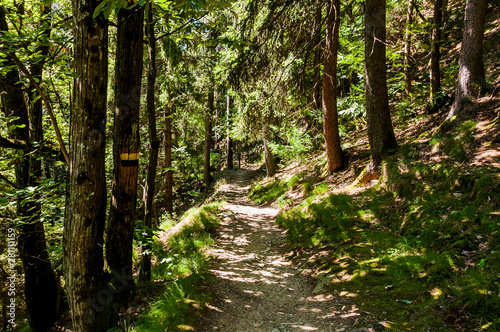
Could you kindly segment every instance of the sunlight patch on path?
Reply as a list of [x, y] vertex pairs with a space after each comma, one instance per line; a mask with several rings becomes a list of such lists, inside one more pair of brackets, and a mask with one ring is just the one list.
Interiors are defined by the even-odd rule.
[[335, 320], [347, 311], [339, 310], [336, 299], [331, 295], [313, 294], [314, 284], [298, 273], [297, 268], [283, 256], [284, 232], [273, 223], [280, 210], [270, 207], [259, 206], [245, 198], [250, 187], [247, 182], [254, 175], [248, 170], [237, 170], [229, 175], [230, 182], [221, 189], [228, 202], [226, 208], [229, 212], [221, 222], [217, 243], [208, 253], [215, 257], [210, 272], [215, 278], [210, 284], [215, 297], [210, 305], [206, 316], [198, 330], [203, 331], [268, 331], [277, 330], [281, 332], [292, 331], [336, 331], [335, 326], [340, 326]]

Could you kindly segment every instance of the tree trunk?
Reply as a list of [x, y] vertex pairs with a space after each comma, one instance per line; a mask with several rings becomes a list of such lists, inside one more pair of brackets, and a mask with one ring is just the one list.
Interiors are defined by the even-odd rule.
[[208, 94], [207, 110], [205, 116], [205, 132], [204, 155], [204, 183], [205, 187], [204, 189], [205, 195], [208, 195], [208, 192], [211, 179], [210, 168], [210, 157], [211, 135], [211, 131], [212, 127], [211, 123], [211, 119], [214, 109], [214, 91], [210, 90]]
[[339, 43], [340, 9], [340, 0], [329, 0], [327, 7], [327, 12], [325, 52], [323, 82], [323, 124], [326, 152], [328, 162], [329, 172], [332, 173], [341, 169], [343, 165], [342, 160], [342, 151], [340, 143], [340, 138], [338, 126], [337, 101], [337, 58]]
[[93, 19], [94, 10], [100, 2], [96, 0], [72, 0], [75, 39], [74, 62], [76, 77], [74, 83], [73, 106], [70, 118], [70, 160], [63, 240], [63, 267], [73, 323], [73, 331], [105, 331], [114, 324], [116, 317], [111, 301], [113, 289], [107, 287], [104, 279], [103, 238], [106, 215], [105, 137], [106, 123], [106, 116], [108, 48], [108, 30], [106, 20], [101, 16]]
[[315, 105], [318, 110], [322, 107], [321, 81], [321, 58], [323, 51], [321, 43], [322, 21], [322, 3], [318, 3], [316, 8], [315, 19], [314, 25], [315, 23], [314, 45], [314, 56], [313, 60], [314, 72], [314, 77], [313, 100]]
[[165, 177], [165, 198], [166, 210], [171, 217], [173, 213], [173, 181], [172, 158], [172, 118], [174, 106], [165, 105], [164, 124], [164, 154], [166, 172]]
[[272, 152], [268, 146], [268, 143], [270, 139], [270, 130], [268, 125], [264, 124], [262, 127], [263, 139], [263, 143], [265, 156], [266, 172], [267, 176], [273, 176], [276, 172], [276, 168], [275, 163], [274, 156]]
[[490, 88], [486, 82], [482, 51], [484, 36], [487, 4], [487, 0], [467, 0], [465, 15], [464, 30], [459, 63], [459, 70], [454, 102], [447, 118], [448, 119], [456, 115], [461, 111], [463, 104], [471, 98], [477, 97], [483, 89], [489, 90]]
[[140, 143], [139, 130], [139, 118], [141, 83], [141, 77], [143, 66], [143, 30], [144, 12], [143, 7], [137, 6], [131, 9], [121, 9], [118, 14], [117, 48], [115, 74], [116, 83], [115, 92], [114, 131], [113, 153], [114, 157], [114, 169], [111, 192], [110, 219], [108, 223], [106, 245], [106, 264], [113, 274], [121, 274], [131, 281], [124, 285], [115, 280], [114, 287], [122, 287], [121, 291], [115, 294], [117, 304], [126, 306], [131, 298], [135, 287], [132, 277], [132, 263], [134, 224], [136, 211]]
[[440, 51], [442, 28], [442, 14], [443, 0], [435, 0], [434, 9], [433, 28], [431, 38], [431, 48], [430, 83], [431, 81], [430, 102], [432, 103], [436, 101], [437, 95], [441, 88], [440, 61]]
[[[147, 20], [148, 57], [149, 55], [147, 79], [147, 107], [146, 111], [148, 119], [149, 149], [149, 158], [146, 179], [146, 185], [144, 191], [144, 224], [148, 229], [148, 235], [153, 236], [149, 232], [152, 226], [152, 215], [153, 201], [155, 192], [156, 174], [158, 161], [159, 143], [156, 126], [155, 98], [156, 66], [156, 46], [155, 27], [153, 19], [153, 3], [151, 0], [148, 5], [150, 5]], [[140, 280], [148, 282], [151, 278], [151, 258], [149, 252], [151, 250], [150, 245], [146, 244], [143, 247], [142, 264], [140, 274]]]
[[366, 0], [366, 6], [365, 29], [365, 88], [368, 134], [372, 158], [372, 165], [371, 170], [378, 170], [382, 157], [383, 152], [389, 149], [397, 146], [390, 115], [387, 87], [386, 74], [386, 49], [385, 45], [386, 37], [386, 10], [386, 0]]
[[[411, 94], [412, 81], [410, 64], [411, 42], [411, 32], [413, 21], [413, 14], [414, 0], [411, 0], [408, 6], [405, 35], [404, 64], [405, 89], [406, 94], [409, 95]], [[436, 0], [439, 1], [441, 0]]]
[[[30, 326], [33, 331], [47, 331], [58, 320], [60, 313], [60, 305], [62, 298], [62, 292], [59, 281], [49, 261], [43, 224], [40, 219], [41, 206], [38, 201], [39, 197], [37, 195], [28, 199], [19, 198], [17, 206], [17, 215], [22, 221], [19, 227], [18, 249], [24, 271], [24, 290], [26, 301], [26, 306]], [[41, 142], [43, 138], [41, 100], [35, 103], [33, 108], [29, 114], [24, 99], [24, 92], [19, 86], [20, 77], [17, 69], [12, 69], [6, 73], [3, 85], [7, 91], [1, 94], [6, 117], [16, 117], [17, 119], [10, 123], [15, 126], [9, 133], [10, 138], [30, 142]], [[31, 156], [24, 151], [19, 150], [17, 159], [14, 168], [16, 179], [15, 186], [20, 189], [36, 185], [41, 176], [41, 163], [35, 156]], [[32, 66], [32, 75], [41, 80], [44, 60]], [[8, 31], [4, 8], [0, 6], [0, 31]], [[47, 54], [49, 48], [39, 47], [42, 56]], [[51, 11], [48, 5], [45, 10]], [[14, 65], [14, 63], [8, 63], [5, 65]]]
[[233, 158], [233, 141], [230, 134], [230, 124], [231, 126], [230, 120], [231, 116], [232, 100], [230, 95], [228, 93], [227, 98], [227, 169], [231, 171], [234, 167]]

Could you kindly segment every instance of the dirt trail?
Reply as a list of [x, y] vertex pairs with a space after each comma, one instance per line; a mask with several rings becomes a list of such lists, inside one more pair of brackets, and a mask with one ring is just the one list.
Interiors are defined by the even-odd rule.
[[267, 331], [271, 332], [300, 331], [346, 331], [339, 322], [346, 310], [339, 311], [340, 301], [329, 294], [314, 293], [315, 285], [297, 272], [298, 267], [291, 264], [284, 254], [284, 233], [273, 222], [279, 211], [275, 208], [258, 206], [246, 198], [250, 182], [256, 171], [242, 169], [230, 172], [226, 184], [222, 190], [228, 202], [226, 215], [220, 226], [217, 243], [210, 253], [216, 257], [211, 266], [211, 272], [214, 277], [211, 286], [214, 297], [198, 331]]

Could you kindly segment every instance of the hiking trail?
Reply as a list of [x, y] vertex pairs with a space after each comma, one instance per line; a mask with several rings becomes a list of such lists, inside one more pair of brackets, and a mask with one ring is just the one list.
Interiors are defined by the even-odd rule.
[[210, 272], [213, 276], [210, 285], [213, 297], [197, 331], [264, 331], [275, 332], [298, 331], [352, 331], [346, 326], [351, 326], [360, 314], [348, 298], [331, 295], [316, 285], [312, 278], [302, 275], [300, 267], [293, 264], [287, 256], [285, 248], [285, 232], [273, 223], [279, 210], [269, 206], [260, 206], [248, 200], [246, 196], [250, 188], [251, 181], [257, 173], [254, 169], [239, 169], [227, 173], [226, 177], [227, 184], [220, 189], [227, 200], [226, 210], [223, 214], [215, 246], [207, 253], [215, 257], [210, 266]]

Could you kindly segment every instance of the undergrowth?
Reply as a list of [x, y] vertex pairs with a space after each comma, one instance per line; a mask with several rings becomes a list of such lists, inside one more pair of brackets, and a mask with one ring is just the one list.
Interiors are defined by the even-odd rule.
[[258, 183], [252, 187], [247, 197], [252, 200], [258, 204], [268, 203], [275, 200], [285, 201], [287, 191], [297, 188], [298, 185], [302, 177], [302, 174], [297, 174], [287, 180], [280, 180], [277, 176], [273, 179], [266, 179], [271, 180], [263, 183]]
[[[500, 331], [500, 325], [500, 194], [500, 171], [492, 167], [467, 165], [469, 147], [473, 142], [474, 122], [465, 122], [451, 134], [435, 136], [429, 143], [433, 153], [442, 154], [442, 163], [421, 162], [422, 143], [410, 143], [401, 147], [399, 153], [388, 159], [383, 166], [383, 176], [376, 186], [356, 194], [325, 194], [328, 187], [324, 182], [313, 191], [314, 184], [307, 182], [302, 183], [306, 196], [301, 203], [279, 215], [276, 222], [287, 230], [287, 238], [292, 251], [301, 255], [323, 252], [312, 264], [316, 272], [327, 276], [329, 290], [341, 296], [355, 297], [362, 309], [370, 312], [379, 319], [391, 321], [395, 331], [450, 331], [455, 330], [478, 331]], [[250, 195], [256, 202], [267, 202], [287, 194], [286, 182], [276, 179], [272, 182], [254, 186]]]
[[[122, 324], [127, 326], [126, 331], [146, 331], [150, 332], [159, 331], [193, 330], [195, 325], [196, 312], [202, 310], [210, 295], [206, 286], [208, 277], [207, 268], [208, 258], [205, 254], [205, 249], [214, 243], [212, 236], [219, 223], [217, 212], [222, 208], [223, 202], [215, 202], [189, 210], [182, 219], [191, 219], [190, 223], [177, 234], [170, 236], [167, 245], [155, 240], [152, 249], [157, 261], [153, 268], [152, 278], [156, 282], [142, 285], [138, 292], [147, 295], [150, 291], [157, 294], [147, 310], [136, 320]], [[164, 226], [159, 228], [167, 228], [172, 225]]]

